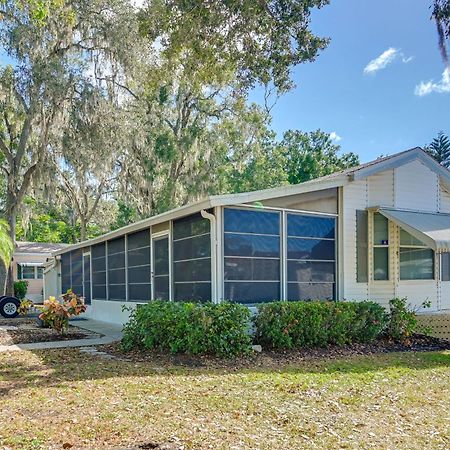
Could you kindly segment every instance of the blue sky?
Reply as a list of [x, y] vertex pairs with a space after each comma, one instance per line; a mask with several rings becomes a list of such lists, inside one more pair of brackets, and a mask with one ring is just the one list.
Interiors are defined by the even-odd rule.
[[[302, 65], [295, 69], [294, 76], [297, 88], [280, 98], [272, 111], [274, 128], [279, 134], [288, 129], [307, 131], [318, 129], [336, 133], [343, 151], [351, 151], [360, 155], [361, 161], [367, 161], [384, 154], [390, 154], [416, 146], [422, 146], [430, 142], [440, 130], [450, 135], [450, 80], [441, 81], [445, 67], [438, 50], [435, 24], [430, 19], [429, 0], [332, 0], [331, 4], [313, 13], [311, 25], [314, 33], [332, 38], [329, 47], [323, 51], [315, 62]], [[384, 53], [383, 57], [372, 64], [364, 71], [368, 64]]]

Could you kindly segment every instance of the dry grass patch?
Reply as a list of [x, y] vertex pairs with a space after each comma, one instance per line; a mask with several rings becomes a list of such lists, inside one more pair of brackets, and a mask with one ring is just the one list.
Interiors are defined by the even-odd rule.
[[276, 367], [255, 361], [253, 365], [216, 367], [209, 366], [190, 368], [167, 364], [161, 367], [157, 361], [134, 362], [106, 360], [80, 353], [75, 348], [42, 352], [21, 352], [0, 355], [0, 448], [23, 449], [60, 449], [66, 443], [76, 448], [94, 449], [127, 448], [147, 443], [170, 443], [170, 448], [201, 449], [400, 448], [442, 449], [450, 447], [450, 355], [448, 351], [421, 353], [397, 353], [329, 359], [319, 358], [293, 362], [279, 360]]

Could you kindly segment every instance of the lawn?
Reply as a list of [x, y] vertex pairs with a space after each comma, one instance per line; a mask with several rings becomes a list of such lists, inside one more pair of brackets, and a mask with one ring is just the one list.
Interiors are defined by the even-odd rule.
[[450, 352], [398, 353], [341, 357], [326, 360], [312, 357], [305, 360], [279, 359], [275, 361], [263, 354], [246, 363], [189, 367], [160, 362], [157, 358], [140, 362], [109, 360], [80, 353], [76, 348], [41, 352], [14, 352], [0, 354], [0, 449], [46, 449], [77, 448], [96, 449], [129, 448], [151, 443], [145, 448], [224, 449], [379, 448], [436, 449], [450, 448]]

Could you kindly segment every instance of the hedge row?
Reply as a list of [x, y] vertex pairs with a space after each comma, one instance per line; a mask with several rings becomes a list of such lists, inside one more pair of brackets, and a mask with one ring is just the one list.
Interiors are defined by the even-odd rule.
[[175, 353], [208, 354], [224, 357], [241, 355], [250, 351], [252, 340], [249, 332], [252, 320], [254, 327], [254, 342], [273, 349], [291, 349], [307, 347], [324, 347], [332, 344], [341, 345], [372, 342], [385, 332], [392, 332], [393, 324], [399, 332], [403, 322], [399, 320], [398, 309], [399, 305], [406, 312], [405, 301], [396, 299], [397, 304], [396, 315], [387, 313], [383, 307], [373, 302], [332, 302], [322, 301], [300, 302], [276, 302], [259, 305], [257, 314], [251, 320], [251, 314], [247, 306], [234, 303], [206, 304], [197, 303], [153, 301], [134, 310], [124, 329], [123, 346], [125, 350], [140, 348]]
[[248, 331], [251, 314], [248, 308], [239, 304], [226, 303], [216, 304], [208, 303], [204, 304], [184, 302], [175, 302], [153, 301], [147, 304], [138, 306], [131, 314], [129, 322], [125, 325], [122, 343], [124, 349], [140, 348], [175, 353], [208, 354], [220, 356], [236, 356], [248, 352], [251, 348], [251, 338]]

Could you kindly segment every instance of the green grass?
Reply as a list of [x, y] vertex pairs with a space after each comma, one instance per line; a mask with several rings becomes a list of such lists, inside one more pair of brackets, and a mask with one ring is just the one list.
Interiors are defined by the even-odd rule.
[[73, 448], [102, 449], [149, 443], [172, 443], [188, 449], [247, 449], [368, 448], [441, 449], [450, 448], [450, 352], [414, 353], [398, 353], [327, 360], [314, 358], [296, 363], [262, 357], [255, 363], [234, 366], [190, 368], [167, 365], [162, 367], [158, 360], [144, 362], [108, 361], [80, 353], [76, 350], [65, 349], [42, 352], [0, 353], [0, 448], [23, 449], [61, 449], [64, 443], [73, 444]]

